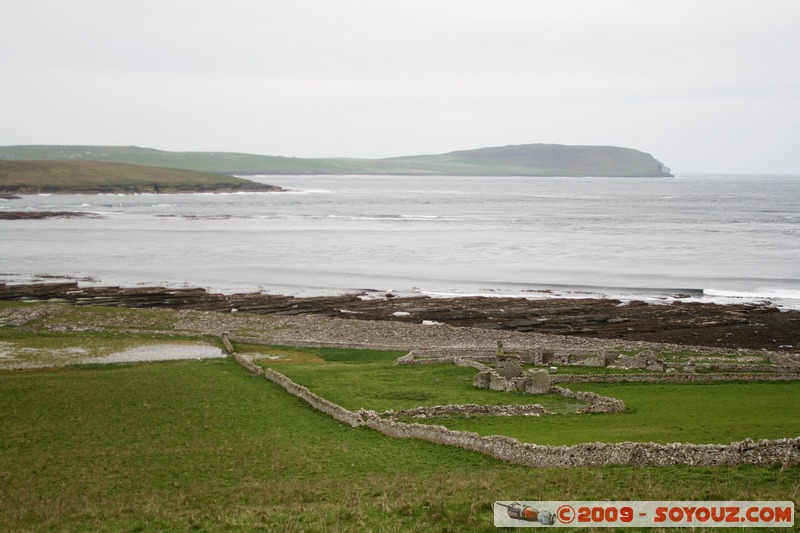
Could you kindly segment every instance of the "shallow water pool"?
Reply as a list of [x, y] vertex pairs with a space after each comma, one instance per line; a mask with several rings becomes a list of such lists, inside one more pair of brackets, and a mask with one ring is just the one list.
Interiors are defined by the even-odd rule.
[[113, 363], [134, 362], [201, 359], [222, 358], [227, 357], [219, 347], [201, 344], [153, 344], [134, 347], [107, 356], [91, 358], [84, 361], [88, 363]]

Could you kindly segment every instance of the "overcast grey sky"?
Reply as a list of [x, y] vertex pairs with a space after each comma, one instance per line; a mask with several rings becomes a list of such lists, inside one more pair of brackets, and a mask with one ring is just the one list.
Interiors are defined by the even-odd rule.
[[800, 0], [159, 0], [0, 0], [0, 144], [88, 144], [137, 145], [169, 150], [232, 151], [303, 157], [384, 157], [512, 144], [549, 143], [627, 146], [648, 151], [678, 172], [800, 173]]

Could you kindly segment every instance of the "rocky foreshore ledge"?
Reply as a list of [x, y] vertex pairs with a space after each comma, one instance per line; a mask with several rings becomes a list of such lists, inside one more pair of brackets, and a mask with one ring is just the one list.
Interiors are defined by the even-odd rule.
[[164, 308], [280, 316], [311, 315], [353, 320], [388, 321], [399, 323], [433, 324], [438, 323], [484, 331], [498, 337], [507, 332], [532, 336], [543, 334], [576, 340], [592, 338], [614, 340], [622, 344], [630, 342], [664, 343], [687, 346], [702, 346], [723, 350], [766, 350], [780, 352], [800, 352], [800, 311], [780, 311], [769, 304], [723, 305], [680, 301], [669, 304], [654, 304], [598, 299], [559, 299], [533, 300], [518, 298], [465, 297], [461, 298], [397, 297], [390, 295], [366, 298], [356, 295], [303, 298], [253, 293], [228, 295], [212, 293], [202, 289], [177, 289], [158, 287], [82, 287], [76, 282], [64, 283], [0, 284], [0, 300], [57, 302], [78, 305], [101, 305], [140, 308]]

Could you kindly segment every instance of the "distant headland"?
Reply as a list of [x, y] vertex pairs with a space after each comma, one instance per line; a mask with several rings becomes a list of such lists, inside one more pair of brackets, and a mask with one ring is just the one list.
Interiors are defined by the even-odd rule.
[[35, 160], [54, 161], [93, 161], [189, 170], [216, 174], [259, 175], [302, 175], [307, 174], [360, 175], [507, 176], [586, 176], [609, 177], [672, 177], [670, 169], [650, 154], [635, 149], [610, 146], [587, 146], [548, 144], [525, 144], [455, 151], [443, 154], [416, 155], [376, 159], [342, 158], [301, 158], [226, 152], [173, 152], [141, 147], [40, 145], [0, 147], [0, 162]]

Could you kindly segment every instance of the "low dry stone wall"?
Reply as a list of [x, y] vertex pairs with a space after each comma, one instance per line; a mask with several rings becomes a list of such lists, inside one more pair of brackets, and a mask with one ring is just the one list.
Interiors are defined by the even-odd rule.
[[327, 414], [337, 420], [355, 427], [364, 424], [359, 415], [327, 400], [315, 394], [305, 387], [294, 382], [288, 377], [269, 368], [265, 369], [255, 364], [248, 358], [243, 356], [234, 350], [227, 335], [222, 335], [222, 341], [228, 354], [242, 366], [255, 375], [260, 376], [280, 386], [293, 395], [304, 400], [315, 409]]
[[[534, 365], [549, 365], [553, 364], [575, 366], [605, 366], [607, 362], [613, 359], [614, 355], [606, 350], [582, 350], [577, 348], [567, 349], [544, 349], [516, 348], [512, 346], [504, 354], [518, 356], [523, 363]], [[411, 351], [407, 356], [398, 360], [398, 364], [429, 364], [435, 361], [441, 363], [460, 358], [490, 363], [496, 359], [496, 353], [488, 349], [451, 349], [441, 348], [439, 349], [419, 349]]]
[[[526, 364], [540, 365], [605, 367], [621, 369], [646, 369], [656, 372], [665, 372], [668, 368], [686, 373], [687, 362], [673, 363], [663, 362], [655, 351], [650, 349], [644, 350], [636, 355], [619, 355], [607, 350], [588, 351], [584, 350], [544, 350], [523, 349], [507, 352], [520, 357], [521, 361]], [[762, 374], [760, 373], [790, 374], [795, 373], [800, 380], [800, 363], [788, 356], [772, 354], [769, 364], [716, 362], [691, 362], [690, 366], [694, 371], [707, 370], [721, 373]], [[461, 359], [493, 364], [497, 356], [486, 349], [420, 349], [412, 351], [397, 360], [395, 364], [446, 364]]]
[[420, 407], [412, 409], [394, 411], [392, 410], [384, 412], [381, 416], [385, 418], [392, 419], [403, 417], [425, 418], [452, 415], [475, 416], [537, 416], [548, 412], [541, 404], [491, 406], [471, 404], [452, 404], [450, 405], [444, 405], [428, 407]]
[[[306, 401], [312, 407], [354, 427], [365, 426], [395, 438], [415, 438], [438, 444], [454, 446], [481, 453], [516, 464], [538, 468], [617, 465], [655, 466], [680, 465], [700, 466], [749, 464], [760, 466], [782, 465], [787, 466], [800, 464], [800, 438], [756, 441], [749, 439], [725, 445], [664, 444], [650, 443], [589, 443], [570, 446], [546, 446], [519, 442], [515, 439], [503, 436], [481, 436], [477, 433], [451, 430], [439, 425], [410, 424], [384, 419], [374, 411], [361, 410], [353, 412], [326, 400], [281, 374], [270, 369], [263, 369], [230, 348], [228, 351], [233, 358], [250, 371], [279, 385], [291, 394]], [[594, 393], [568, 392], [578, 399]]]
[[[752, 365], [731, 365], [746, 372], [710, 373], [687, 373], [671, 372], [665, 373], [589, 374], [550, 374], [550, 383], [614, 383], [625, 382], [658, 383], [672, 382], [679, 383], [709, 382], [746, 381], [789, 381], [800, 380], [800, 372], [787, 371], [783, 368], [772, 365], [763, 365], [765, 372], [760, 372]], [[395, 361], [395, 365], [446, 364], [454, 364], [458, 366], [472, 367], [481, 372], [489, 372], [494, 369], [481, 363], [495, 361], [495, 356], [483, 356], [479, 358], [469, 355], [464, 357], [450, 354], [441, 356], [443, 349], [429, 352], [413, 351]], [[777, 368], [781, 368], [784, 372], [776, 372]], [[454, 349], [453, 354], [460, 353]]]
[[259, 366], [255, 364], [250, 360], [242, 356], [236, 352], [230, 354], [238, 363], [249, 371], [256, 376], [264, 376], [264, 369]]
[[557, 374], [551, 375], [551, 382], [568, 383], [611, 383], [628, 382], [651, 383], [684, 383], [707, 382], [752, 381], [793, 381], [800, 380], [800, 375], [793, 373], [780, 374], [768, 373], [747, 373], [707, 374], [703, 373], [695, 374], [672, 373], [668, 374], [603, 374], [581, 375]]
[[422, 349], [413, 350], [408, 354], [409, 358], [408, 361], [419, 361], [422, 365], [426, 359], [440, 359], [467, 358], [479, 361], [490, 362], [494, 360], [496, 354], [490, 349], [479, 349], [461, 348], [447, 349], [443, 348], [430, 350]]
[[[800, 368], [792, 368], [788, 365], [768, 364], [728, 363], [704, 363], [692, 362], [695, 371], [706, 370], [710, 371], [735, 373], [791, 373], [793, 372], [800, 373]], [[666, 363], [665, 366], [680, 371], [686, 367], [687, 363]]]
[[474, 368], [480, 372], [491, 371], [491, 368], [475, 360], [459, 358], [455, 358], [452, 363], [457, 366]]
[[439, 444], [454, 446], [486, 454], [498, 459], [525, 466], [540, 468], [619, 465], [632, 465], [636, 466], [653, 465], [658, 466], [679, 465], [702, 466], [748, 464], [762, 466], [781, 464], [785, 466], [800, 464], [800, 438], [753, 441], [749, 439], [727, 445], [660, 444], [654, 443], [589, 443], [570, 446], [546, 446], [522, 443], [512, 438], [500, 436], [482, 437], [476, 433], [450, 430], [442, 426], [419, 424], [409, 424], [383, 419], [373, 412], [364, 412], [365, 425], [386, 435], [397, 438], [415, 438]]
[[314, 408], [328, 415], [341, 422], [347, 423], [353, 427], [357, 427], [364, 424], [358, 413], [346, 409], [323, 398], [315, 394], [308, 389], [294, 382], [284, 375], [274, 371], [268, 368], [264, 370], [264, 377], [268, 380], [279, 385], [291, 394], [305, 401]]
[[416, 358], [410, 353], [399, 358], [394, 361], [394, 365], [434, 365], [454, 363], [460, 357], [453, 356], [449, 356], [425, 358]]
[[622, 412], [626, 409], [623, 401], [619, 399], [604, 396], [591, 392], [577, 392], [564, 388], [556, 386], [551, 386], [550, 391], [563, 397], [577, 400], [588, 403], [588, 407], [578, 410], [579, 413], [607, 413]]

